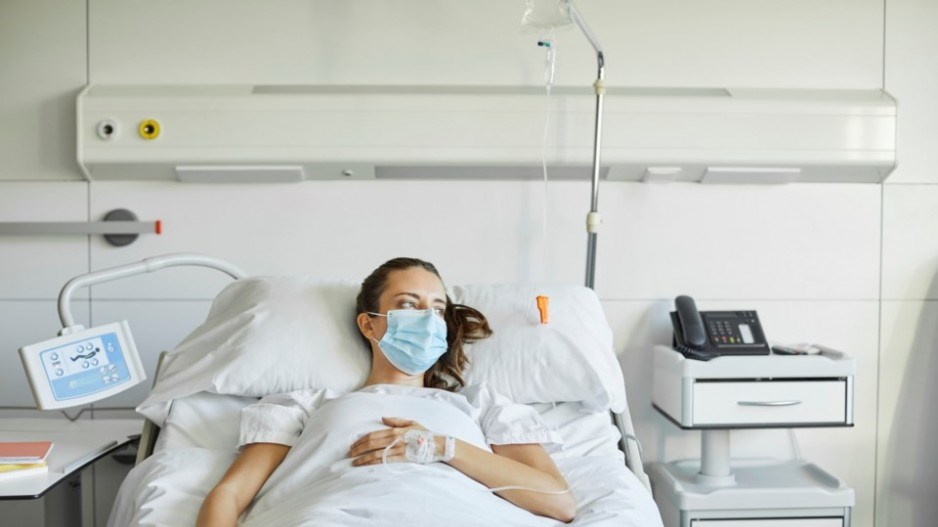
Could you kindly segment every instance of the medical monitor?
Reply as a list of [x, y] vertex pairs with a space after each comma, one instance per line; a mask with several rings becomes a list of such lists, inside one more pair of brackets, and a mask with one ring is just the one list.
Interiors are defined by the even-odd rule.
[[91, 403], [127, 390], [145, 380], [146, 376], [127, 321], [118, 322], [89, 329], [83, 328], [56, 338], [22, 347], [19, 351], [38, 409], [53, 410]]

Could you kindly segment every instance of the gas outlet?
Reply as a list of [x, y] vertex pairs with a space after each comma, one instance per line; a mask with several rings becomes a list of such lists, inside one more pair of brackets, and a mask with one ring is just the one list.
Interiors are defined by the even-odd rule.
[[159, 137], [161, 131], [161, 127], [159, 122], [153, 119], [148, 119], [141, 122], [139, 126], [139, 133], [142, 138], [146, 140], [153, 140]]

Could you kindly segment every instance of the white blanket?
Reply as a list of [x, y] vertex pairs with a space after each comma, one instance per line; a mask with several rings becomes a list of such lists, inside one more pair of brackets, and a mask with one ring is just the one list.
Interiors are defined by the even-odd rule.
[[[442, 525], [455, 526], [502, 525], [543, 527], [563, 524], [528, 513], [486, 490], [482, 485], [445, 464], [420, 465], [397, 463], [389, 466], [353, 467], [347, 453], [350, 446], [361, 435], [386, 427], [379, 420], [384, 416], [412, 419], [439, 434], [453, 435], [482, 448], [488, 448], [480, 431], [471, 418], [442, 400], [354, 392], [320, 407], [295, 446], [260, 491], [254, 503], [242, 519], [242, 527], [322, 525], [351, 526]], [[193, 448], [176, 448], [159, 452], [133, 470], [122, 487], [109, 526], [147, 526], [192, 525], [205, 494], [215, 485], [232, 461], [236, 453]], [[618, 459], [602, 456], [557, 461], [574, 492], [579, 508], [576, 525], [661, 526], [657, 511], [648, 493]]]
[[[122, 486], [108, 523], [108, 527], [192, 527], [204, 499], [236, 457], [236, 453], [198, 448], [177, 448], [157, 453], [132, 470]], [[437, 500], [437, 487], [425, 488], [410, 483], [399, 497], [400, 480], [379, 477], [364, 488], [341, 488], [342, 483], [354, 483], [348, 478], [328, 489], [311, 484], [307, 490], [335, 490], [338, 494], [329, 498], [310, 496], [298, 489], [296, 497], [284, 503], [281, 511], [255, 516], [241, 524], [250, 526], [331, 525], [353, 525], [396, 526], [401, 519], [393, 516], [404, 504], [430, 500], [437, 513], [447, 519], [442, 525], [514, 525], [508, 520], [517, 514], [488, 523], [459, 523], [443, 509], [455, 504], [457, 513], [465, 510], [465, 495], [455, 495], [457, 487]], [[557, 460], [558, 466], [573, 489], [578, 508], [576, 519], [570, 525], [577, 527], [661, 527], [661, 520], [648, 492], [615, 456], [593, 456], [581, 458]], [[441, 525], [430, 514], [420, 517], [407, 526]], [[514, 507], [496, 496], [484, 501], [488, 505], [495, 503], [500, 507]], [[561, 527], [562, 523], [544, 519], [534, 525]], [[372, 500], [369, 493], [383, 491], [385, 496]], [[425, 480], [432, 482], [448, 482], [434, 476]], [[466, 503], [479, 504], [473, 498]], [[524, 512], [526, 522], [531, 516]]]

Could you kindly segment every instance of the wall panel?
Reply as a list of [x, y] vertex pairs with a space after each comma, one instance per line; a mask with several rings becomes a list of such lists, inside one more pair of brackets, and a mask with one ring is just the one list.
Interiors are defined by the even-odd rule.
[[87, 80], [86, 30], [86, 3], [78, 1], [64, 2], [53, 0], [5, 0], [0, 8], [0, 126], [0, 180], [82, 180], [75, 159], [75, 98]]
[[[0, 318], [3, 322], [0, 326], [0, 351], [5, 367], [0, 368], [0, 407], [24, 407], [35, 408], [36, 404], [29, 387], [26, 375], [17, 349], [23, 346], [54, 338], [61, 327], [57, 313], [57, 302], [49, 300], [33, 301], [17, 300], [19, 301], [0, 301]], [[77, 322], [87, 325], [89, 321], [88, 301], [73, 303], [72, 310]], [[46, 412], [46, 416], [59, 416], [58, 412]], [[0, 417], [11, 414], [0, 409]], [[38, 414], [38, 410], [29, 414]]]
[[938, 238], [934, 235], [938, 227], [938, 208], [934, 207], [938, 199], [938, 186], [928, 185], [884, 185], [883, 218], [883, 277], [882, 294], [884, 299], [903, 300], [938, 299], [938, 286], [933, 281], [938, 268]]
[[[541, 84], [543, 77], [543, 50], [535, 46], [537, 35], [520, 30], [523, 2], [446, 0], [429, 5], [419, 0], [382, 0], [355, 2], [281, 0], [259, 4], [207, 0], [199, 2], [128, 3], [117, 0], [91, 0], [91, 78], [98, 83], [192, 82], [370, 84]], [[594, 0], [580, 3], [582, 13], [602, 41], [607, 55], [610, 85], [870, 88], [882, 86], [882, 3], [875, 0], [833, 0], [820, 5], [810, 0], [794, 0], [781, 4], [772, 1], [716, 0], [711, 2]], [[580, 33], [567, 28], [559, 32], [557, 84], [590, 85], [595, 77], [595, 57]]]
[[[409, 253], [437, 262], [449, 282], [544, 281], [583, 283], [586, 252], [584, 220], [589, 204], [588, 183], [550, 182], [547, 252], [543, 248], [543, 189], [540, 183], [502, 182], [310, 182], [294, 185], [198, 185], [99, 183], [93, 188], [93, 215], [117, 207], [129, 207], [145, 218], [164, 218], [164, 236], [145, 236], [128, 248], [113, 249], [99, 240], [93, 242], [93, 266], [100, 268], [165, 252], [196, 251], [227, 258], [251, 274], [306, 273], [361, 278], [386, 258]], [[712, 297], [870, 299], [878, 295], [879, 187], [869, 186], [795, 185], [775, 187], [683, 184], [661, 185], [607, 183], [602, 186], [600, 208], [605, 220], [598, 242], [597, 288], [603, 298], [666, 298], [684, 292]], [[97, 287], [94, 294], [106, 297], [211, 298], [226, 278], [171, 270], [191, 277], [175, 285], [155, 284], [164, 277], [143, 277], [124, 283]], [[212, 215], [205, 216], [206, 203], [212, 203]]]
[[[92, 245], [92, 263], [96, 269], [168, 252], [199, 252], [230, 260], [250, 274], [309, 274], [361, 279], [387, 259], [399, 256], [415, 256], [435, 262], [448, 283], [530, 281], [549, 272], [552, 280], [582, 282], [586, 240], [581, 218], [568, 225], [551, 219], [551, 257], [542, 260], [541, 207], [544, 192], [539, 184], [518, 182], [423, 182], [417, 181], [343, 182], [339, 181], [276, 185], [183, 185], [167, 183], [96, 183], [92, 190], [93, 215], [119, 206], [130, 208], [142, 217], [164, 219], [165, 235], [145, 236], [129, 247], [116, 249], [95, 241]], [[172, 270], [96, 287], [95, 298], [211, 298], [230, 280], [220, 273], [204, 270]], [[551, 210], [559, 214], [571, 198], [562, 195], [570, 187], [560, 184], [552, 190]], [[577, 208], [585, 216], [588, 205], [588, 186], [580, 185], [584, 192]], [[580, 241], [569, 242], [578, 230]]]
[[599, 241], [597, 288], [603, 298], [636, 299], [672, 298], [680, 294], [713, 298], [870, 300], [878, 297], [879, 282], [880, 191], [878, 186], [809, 184], [770, 186], [679, 184], [604, 184], [599, 205], [605, 221]]
[[[61, 288], [69, 279], [88, 270], [88, 238], [84, 236], [0, 236], [0, 299], [56, 299]], [[87, 222], [87, 184], [79, 182], [62, 183], [42, 182], [0, 182], [0, 222], [66, 221], [73, 222]], [[83, 290], [76, 293], [75, 298], [87, 298], [87, 291]]]
[[879, 400], [880, 423], [877, 446], [877, 526], [893, 526], [924, 527], [933, 525], [938, 514], [938, 503], [935, 498], [938, 487], [938, 458], [934, 454], [934, 440], [938, 435], [938, 412], [934, 403], [938, 398], [938, 356], [935, 351], [938, 346], [938, 303], [931, 301], [883, 301], [882, 318]]
[[887, 184], [920, 183], [938, 183], [938, 151], [935, 147], [938, 142], [938, 107], [934, 103], [938, 87], [938, 54], [934, 53], [938, 46], [938, 34], [934, 30], [938, 14], [938, 3], [931, 0], [891, 0], [885, 2], [886, 14], [886, 38], [885, 43], [886, 63], [884, 81], [885, 89], [899, 100], [897, 125], [899, 165], [895, 173], [887, 180]]

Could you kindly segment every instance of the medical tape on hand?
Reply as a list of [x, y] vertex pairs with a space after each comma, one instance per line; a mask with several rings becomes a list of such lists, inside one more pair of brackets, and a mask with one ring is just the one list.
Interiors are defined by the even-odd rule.
[[438, 461], [450, 461], [455, 456], [455, 438], [451, 436], [446, 436], [443, 455], [436, 454], [436, 446], [435, 437], [433, 432], [411, 429], [402, 437], [397, 438], [382, 451], [382, 462], [388, 469], [393, 471], [388, 462], [388, 455], [391, 449], [401, 441], [405, 441], [405, 459], [414, 463], [426, 464]]
[[437, 453], [436, 443], [434, 433], [423, 430], [411, 429], [405, 433], [404, 440], [406, 444], [405, 453], [405, 458], [410, 461], [422, 464], [432, 463], [438, 461], [449, 461], [454, 457], [455, 441], [451, 436], [447, 436], [444, 446], [444, 451], [441, 455]]

